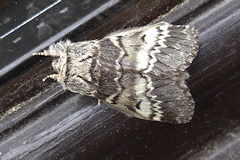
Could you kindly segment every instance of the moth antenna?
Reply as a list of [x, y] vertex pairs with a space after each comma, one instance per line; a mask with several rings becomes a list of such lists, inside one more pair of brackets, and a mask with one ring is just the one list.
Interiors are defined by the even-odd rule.
[[58, 57], [60, 56], [51, 52], [45, 51], [42, 52], [37, 52], [33, 53], [33, 56], [49, 56], [54, 57]]
[[57, 80], [58, 78], [58, 74], [52, 74], [50, 75], [49, 75], [44, 78], [43, 77], [43, 81], [45, 81], [50, 78], [51, 79]]

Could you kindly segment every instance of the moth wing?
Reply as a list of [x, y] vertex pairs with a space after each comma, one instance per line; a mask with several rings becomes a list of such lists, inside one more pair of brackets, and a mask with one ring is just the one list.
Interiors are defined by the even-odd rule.
[[185, 123], [192, 119], [194, 108], [194, 101], [185, 82], [189, 75], [185, 69], [189, 67], [198, 50], [197, 36], [197, 32], [194, 28], [187, 25], [172, 25], [165, 22], [162, 22], [157, 24], [131, 29], [120, 32], [116, 32], [108, 36], [101, 41], [100, 40], [101, 53], [109, 53], [100, 57], [100, 63], [102, 67], [101, 76], [99, 83], [100, 86], [97, 97], [110, 104], [112, 107], [130, 115], [143, 119], [165, 122], [176, 123]]
[[193, 114], [194, 106], [194, 102], [188, 89], [183, 79], [179, 79], [179, 81], [174, 81], [169, 78], [144, 76], [140, 74], [132, 74], [126, 73], [122, 77], [118, 82], [119, 91], [114, 95], [104, 100], [111, 106], [116, 109], [131, 116], [132, 115], [139, 118], [148, 120], [165, 122], [176, 123], [185, 123], [191, 120]]
[[[121, 58], [125, 60], [119, 60], [124, 70], [132, 70], [134, 66], [136, 70], [142, 71], [146, 69], [156, 75], [163, 74], [159, 72], [164, 72], [183, 71], [188, 68], [191, 63], [195, 57], [198, 51], [198, 43], [197, 38], [198, 32], [195, 28], [188, 25], [173, 25], [166, 22], [159, 22], [159, 23], [147, 25], [142, 27], [132, 28], [121, 31], [116, 32], [111, 34], [102, 40], [110, 40], [112, 44], [120, 50], [118, 51], [114, 50], [117, 54], [115, 59]], [[106, 48], [105, 52], [109, 52], [108, 47], [104, 46], [102, 47]], [[111, 54], [115, 54], [112, 51]], [[161, 64], [155, 62], [161, 62]]]

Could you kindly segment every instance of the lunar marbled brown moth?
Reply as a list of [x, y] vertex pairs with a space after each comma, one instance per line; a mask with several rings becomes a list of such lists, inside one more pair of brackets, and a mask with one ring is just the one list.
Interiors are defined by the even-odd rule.
[[33, 54], [36, 55], [49, 56], [53, 57], [52, 65], [57, 74], [48, 75], [46, 78], [51, 78], [56, 80], [61, 84], [63, 88], [73, 92], [98, 98], [100, 100], [106, 102], [110, 106], [128, 115], [147, 120], [175, 123], [187, 123], [192, 119], [195, 104], [188, 87], [185, 81], [190, 77], [186, 70], [192, 62], [198, 52], [197, 31], [195, 28], [188, 25], [172, 25], [166, 22], [159, 22], [159, 23], [147, 25], [147, 26], [132, 28], [115, 32], [99, 40], [92, 40], [73, 43], [68, 40], [59, 42], [50, 46], [48, 50]]

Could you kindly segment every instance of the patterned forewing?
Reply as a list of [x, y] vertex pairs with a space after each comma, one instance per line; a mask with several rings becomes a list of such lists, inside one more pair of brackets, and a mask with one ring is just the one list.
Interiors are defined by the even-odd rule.
[[[188, 88], [184, 82], [188, 78], [188, 74], [185, 70], [190, 64], [196, 55], [197, 49], [196, 30], [188, 26], [176, 26], [163, 22], [156, 25], [142, 27], [113, 34], [100, 41], [101, 54], [100, 58], [101, 70], [101, 77], [99, 83], [99, 89], [97, 97], [108, 103], [113, 107], [125, 113], [144, 119], [176, 123], [185, 123], [189, 121], [193, 114], [194, 102]], [[109, 52], [109, 47], [103, 47], [107, 45], [111, 47]]]

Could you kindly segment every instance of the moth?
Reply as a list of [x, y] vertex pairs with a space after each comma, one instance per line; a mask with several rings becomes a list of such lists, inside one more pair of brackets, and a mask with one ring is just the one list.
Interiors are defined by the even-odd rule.
[[50, 45], [49, 49], [32, 55], [53, 56], [52, 67], [58, 73], [49, 75], [44, 79], [51, 78], [58, 81], [64, 89], [70, 90], [72, 92], [94, 97], [106, 103], [111, 107], [120, 111], [130, 116], [134, 116], [141, 119], [164, 122], [175, 123], [188, 123], [192, 118], [194, 111], [195, 103], [185, 81], [190, 77], [186, 70], [192, 62], [198, 52], [197, 29], [188, 25], [173, 25], [166, 22], [160, 22], [155, 24], [118, 31], [111, 34], [99, 40], [92, 40], [80, 42], [63, 41]]

